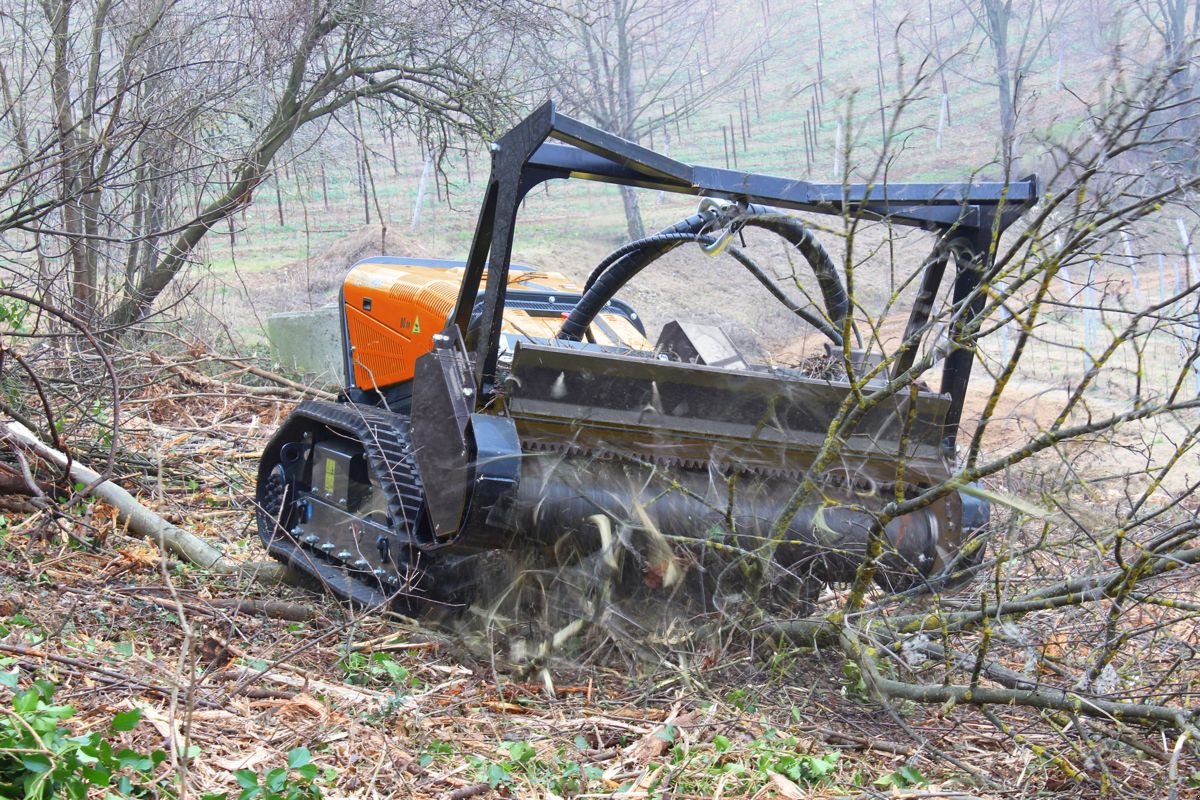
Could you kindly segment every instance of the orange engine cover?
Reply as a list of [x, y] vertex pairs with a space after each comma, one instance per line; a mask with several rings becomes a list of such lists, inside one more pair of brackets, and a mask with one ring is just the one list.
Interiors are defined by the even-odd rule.
[[357, 262], [346, 277], [343, 288], [344, 316], [352, 363], [354, 384], [364, 390], [390, 386], [413, 378], [415, 359], [432, 349], [432, 336], [443, 329], [455, 303], [464, 271], [462, 262], [388, 257], [376, 257]]
[[[406, 382], [413, 378], [416, 359], [432, 349], [432, 337], [443, 330], [454, 307], [465, 269], [462, 261], [381, 256], [363, 260], [353, 265], [343, 285], [345, 329], [351, 358], [353, 385], [367, 391]], [[561, 297], [577, 295], [581, 288], [562, 275], [513, 266], [508, 277], [509, 289]], [[519, 309], [505, 309], [504, 331], [552, 339], [561, 323], [561, 316], [531, 314]], [[601, 313], [594, 338], [603, 343], [646, 348], [650, 346], [638, 330], [622, 315]]]

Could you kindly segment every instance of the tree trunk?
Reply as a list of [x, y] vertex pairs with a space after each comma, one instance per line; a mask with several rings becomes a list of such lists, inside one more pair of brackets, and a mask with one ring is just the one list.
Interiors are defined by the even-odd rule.
[[626, 218], [628, 233], [631, 240], [637, 240], [645, 237], [645, 230], [641, 215], [636, 189], [623, 185], [620, 189]]
[[987, 28], [986, 33], [993, 48], [995, 58], [1002, 156], [1002, 162], [1005, 176], [1010, 175], [1016, 158], [1015, 147], [1015, 114], [1013, 84], [1008, 49], [1008, 28], [1011, 15], [1011, 0], [984, 0], [983, 5]]
[[1183, 172], [1194, 172], [1198, 159], [1196, 140], [1198, 129], [1196, 118], [1196, 70], [1190, 57], [1194, 51], [1194, 31], [1189, 31], [1189, 11], [1191, 12], [1193, 29], [1200, 21], [1200, 3], [1195, 0], [1172, 0], [1163, 6], [1165, 16], [1163, 33], [1168, 67], [1177, 69], [1171, 76], [1172, 96], [1168, 138], [1167, 159]]
[[419, 226], [422, 207], [427, 188], [427, 183], [433, 167], [433, 160], [432, 155], [426, 155], [421, 175], [419, 181], [410, 224], [411, 230], [416, 230]]
[[63, 213], [63, 226], [68, 238], [68, 256], [70, 261], [72, 312], [82, 320], [90, 320], [94, 306], [92, 283], [89, 279], [88, 260], [84, 251], [85, 244], [82, 237], [83, 217], [81, 206], [81, 178], [79, 171], [82, 144], [72, 111], [71, 94], [71, 79], [67, 62], [69, 52], [70, 0], [60, 0], [44, 5], [53, 41], [54, 56], [52, 78], [52, 88], [60, 161], [60, 189]]
[[[634, 32], [629, 29], [629, 18], [634, 6], [619, 3], [614, 6], [614, 21], [616, 25], [617, 53], [617, 64], [616, 133], [631, 141], [637, 142], [636, 123], [637, 113], [633, 73], [634, 43], [631, 38]], [[628, 231], [631, 241], [645, 237], [645, 230], [635, 189], [623, 185], [620, 190], [626, 218]]]

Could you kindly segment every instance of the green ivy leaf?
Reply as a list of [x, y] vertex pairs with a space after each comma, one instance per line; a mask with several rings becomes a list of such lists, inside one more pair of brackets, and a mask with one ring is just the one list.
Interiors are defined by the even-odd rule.
[[503, 783], [507, 782], [510, 778], [509, 771], [499, 764], [489, 763], [487, 769], [487, 773], [486, 782], [494, 788]]
[[36, 688], [31, 688], [16, 694], [13, 699], [13, 708], [15, 712], [22, 715], [26, 715], [36, 711], [40, 700], [40, 695]]
[[111, 729], [115, 732], [125, 732], [133, 730], [141, 720], [142, 711], [139, 707], [134, 709], [116, 714], [113, 719]]
[[41, 774], [49, 772], [52, 766], [51, 759], [47, 755], [39, 753], [30, 753], [21, 756], [21, 762], [25, 769], [36, 774]]
[[[69, 705], [61, 705], [59, 706], [51, 706], [43, 709], [42, 713], [50, 717], [57, 719], [67, 719], [74, 715], [75, 711], [74, 707]], [[50, 695], [45, 695], [46, 699], [49, 699]]]
[[235, 778], [238, 784], [242, 789], [249, 790], [258, 788], [258, 776], [254, 771], [247, 769], [243, 769], [235, 771]]
[[85, 767], [81, 771], [85, 779], [90, 783], [96, 786], [107, 786], [111, 780], [113, 774], [112, 770], [106, 767]]
[[264, 777], [263, 784], [268, 790], [274, 793], [281, 793], [287, 780], [287, 770], [281, 767], [268, 771]]
[[311, 754], [307, 747], [302, 746], [292, 749], [287, 756], [287, 763], [290, 768], [295, 769], [308, 765], [311, 761]]
[[525, 741], [515, 741], [507, 744], [507, 748], [510, 757], [515, 763], [524, 764], [531, 760], [536, 754], [536, 749]]
[[149, 757], [139, 753], [131, 749], [123, 749], [117, 753], [116, 758], [120, 767], [125, 768], [129, 768], [143, 772], [151, 770], [154, 766], [153, 760]]

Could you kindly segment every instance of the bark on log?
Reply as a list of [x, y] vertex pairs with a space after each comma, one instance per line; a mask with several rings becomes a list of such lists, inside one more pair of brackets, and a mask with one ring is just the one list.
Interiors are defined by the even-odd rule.
[[[153, 541], [159, 548], [195, 565], [219, 574], [238, 574], [268, 585], [293, 581], [286, 567], [274, 562], [260, 562], [240, 563], [226, 557], [219, 548], [202, 538], [169, 523], [156, 513], [145, 507], [127, 491], [111, 481], [103, 480], [98, 473], [75, 460], [70, 461], [70, 475], [73, 481], [88, 485], [95, 484], [91, 491], [93, 495], [117, 509], [119, 522], [126, 525], [130, 533]], [[9, 435], [40, 457], [63, 469], [69, 463], [66, 456], [43, 442], [20, 422], [10, 421], [3, 426]]]

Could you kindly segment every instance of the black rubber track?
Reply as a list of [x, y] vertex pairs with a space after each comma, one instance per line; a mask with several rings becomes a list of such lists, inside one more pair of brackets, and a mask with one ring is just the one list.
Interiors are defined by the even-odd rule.
[[[423, 603], [422, 588], [418, 585], [399, 595], [378, 583], [369, 573], [347, 569], [318, 550], [299, 543], [286, 531], [291, 524], [286, 511], [280, 525], [275, 521], [289, 488], [274, 468], [279, 462], [279, 450], [286, 443], [299, 441], [305, 431], [329, 431], [357, 442], [363, 449], [370, 472], [377, 477], [386, 500], [391, 530], [391, 551], [411, 575], [420, 575], [428, 565], [429, 556], [423, 552], [426, 533], [423, 489], [408, 436], [409, 417], [369, 406], [308, 400], [298, 406], [266, 448], [259, 473], [257, 496], [257, 519], [259, 535], [272, 556], [320, 582], [338, 597], [365, 607], [393, 606], [410, 614]], [[362, 547], [364, 554], [373, 551], [371, 547]]]

